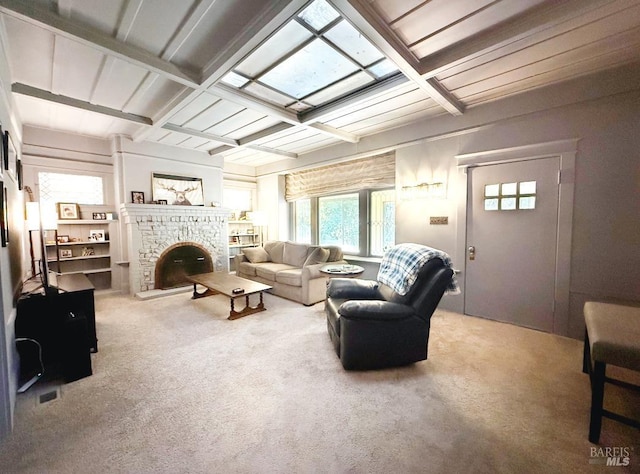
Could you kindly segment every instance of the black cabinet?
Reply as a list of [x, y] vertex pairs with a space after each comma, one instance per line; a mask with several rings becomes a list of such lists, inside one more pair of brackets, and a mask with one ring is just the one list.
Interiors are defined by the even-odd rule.
[[21, 297], [18, 302], [15, 329], [16, 338], [27, 338], [39, 342], [42, 352], [42, 359], [46, 373], [62, 375], [67, 382], [86, 376], [91, 375], [90, 353], [98, 350], [95, 321], [94, 288], [84, 275], [59, 275], [56, 284], [58, 292], [36, 293]]

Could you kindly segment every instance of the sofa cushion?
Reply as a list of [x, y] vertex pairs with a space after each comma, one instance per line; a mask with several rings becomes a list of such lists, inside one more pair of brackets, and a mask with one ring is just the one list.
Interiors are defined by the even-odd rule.
[[314, 247], [311, 252], [305, 261], [303, 267], [316, 264], [323, 263], [327, 262], [330, 252], [330, 250], [319, 247]]
[[251, 263], [261, 263], [270, 261], [270, 256], [264, 248], [260, 247], [248, 247], [250, 248], [245, 248], [241, 251], [247, 258]]
[[292, 286], [301, 287], [302, 285], [302, 269], [298, 268], [295, 269], [283, 270], [276, 273], [276, 280], [274, 281], [281, 283]]
[[256, 276], [256, 265], [246, 261], [244, 261], [239, 264], [239, 272], [243, 274], [243, 275], [252, 276]]
[[263, 263], [256, 265], [256, 275], [270, 281], [276, 281], [276, 274], [281, 271], [293, 269], [292, 266], [281, 263], [271, 263]]
[[292, 242], [285, 242], [284, 245], [283, 259], [283, 263], [299, 268], [303, 266], [307, 258], [310, 246], [308, 244], [304, 244]]
[[340, 247], [338, 246], [326, 246], [325, 248], [329, 250], [330, 251], [329, 256], [327, 260], [327, 262], [333, 262], [343, 260], [343, 253]]
[[269, 254], [270, 261], [276, 263], [283, 263], [284, 242], [280, 241], [268, 241], [264, 243], [264, 247], [265, 251]]

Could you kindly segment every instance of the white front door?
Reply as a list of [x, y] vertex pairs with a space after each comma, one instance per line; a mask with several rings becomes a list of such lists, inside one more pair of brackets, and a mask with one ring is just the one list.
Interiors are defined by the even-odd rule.
[[551, 332], [553, 331], [557, 247], [559, 186], [558, 182], [560, 159], [556, 157], [468, 168], [467, 251], [465, 297], [465, 313]]

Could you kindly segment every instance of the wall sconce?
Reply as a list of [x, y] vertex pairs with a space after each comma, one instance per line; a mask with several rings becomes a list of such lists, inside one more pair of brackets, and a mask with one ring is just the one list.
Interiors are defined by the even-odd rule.
[[415, 185], [402, 186], [401, 191], [402, 199], [409, 200], [431, 198], [445, 198], [445, 183], [441, 182], [434, 182], [432, 183], [422, 183]]

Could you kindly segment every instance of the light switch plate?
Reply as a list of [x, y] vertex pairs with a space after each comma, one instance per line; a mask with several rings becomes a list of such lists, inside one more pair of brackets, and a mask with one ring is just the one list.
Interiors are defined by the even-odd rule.
[[446, 216], [431, 216], [430, 219], [430, 224], [433, 225], [448, 225], [448, 217]]

